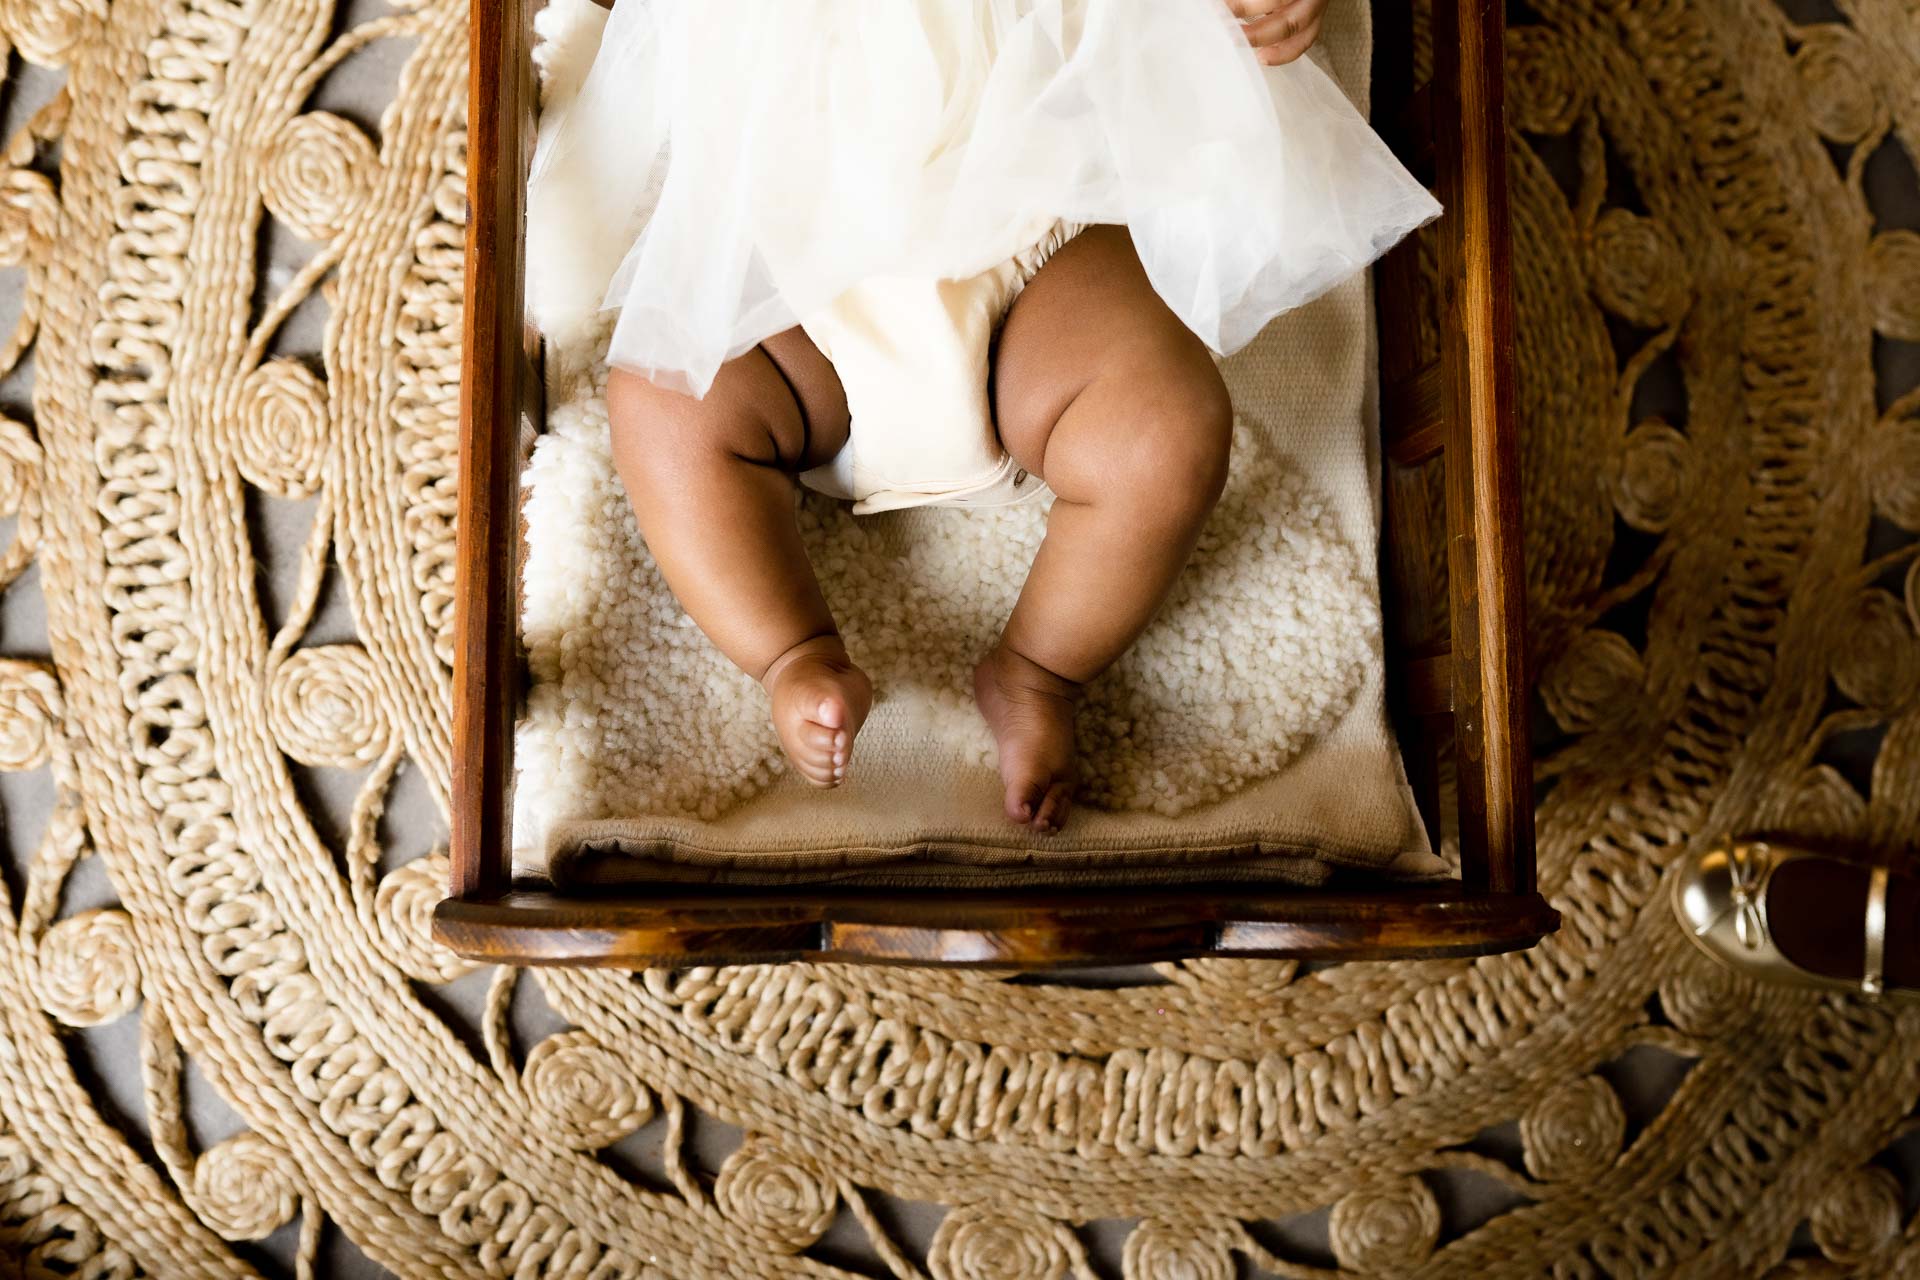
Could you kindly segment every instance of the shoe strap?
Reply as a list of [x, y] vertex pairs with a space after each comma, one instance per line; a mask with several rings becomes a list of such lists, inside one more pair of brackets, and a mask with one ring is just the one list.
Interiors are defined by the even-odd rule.
[[1861, 988], [1867, 994], [1880, 995], [1884, 990], [1884, 971], [1889, 880], [1889, 869], [1883, 864], [1872, 869], [1865, 911], [1865, 959]]

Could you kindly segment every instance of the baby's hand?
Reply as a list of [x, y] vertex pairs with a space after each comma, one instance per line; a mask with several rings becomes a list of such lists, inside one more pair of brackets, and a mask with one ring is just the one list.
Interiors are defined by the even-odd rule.
[[1265, 65], [1276, 66], [1291, 62], [1307, 51], [1317, 38], [1327, 0], [1227, 0], [1228, 6], [1242, 21], [1242, 26], [1260, 61]]

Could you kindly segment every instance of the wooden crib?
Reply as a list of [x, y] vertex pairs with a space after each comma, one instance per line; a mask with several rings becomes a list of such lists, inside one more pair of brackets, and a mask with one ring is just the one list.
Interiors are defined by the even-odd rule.
[[[1381, 572], [1387, 621], [1389, 701], [1407, 771], [1431, 839], [1458, 839], [1459, 882], [1416, 887], [1352, 880], [1321, 890], [1251, 884], [990, 891], [650, 886], [575, 896], [511, 882], [514, 729], [525, 677], [518, 632], [521, 471], [543, 417], [540, 341], [523, 316], [525, 191], [536, 123], [531, 18], [541, 0], [479, 0], [472, 6], [468, 226], [460, 460], [450, 896], [435, 910], [434, 935], [456, 951], [489, 961], [634, 967], [817, 959], [1038, 969], [1203, 956], [1369, 959], [1483, 954], [1529, 947], [1559, 922], [1535, 888], [1514, 411], [1501, 0], [1439, 0], [1417, 15], [1404, 0], [1380, 0], [1375, 9], [1375, 119], [1408, 166], [1436, 189], [1445, 217], [1391, 254], [1375, 273], [1380, 331], [1385, 506]], [[1415, 64], [1432, 61], [1431, 78], [1415, 87]]]

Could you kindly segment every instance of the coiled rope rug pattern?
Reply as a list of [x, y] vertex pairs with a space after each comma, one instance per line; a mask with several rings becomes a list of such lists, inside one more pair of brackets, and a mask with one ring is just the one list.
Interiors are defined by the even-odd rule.
[[[1556, 1275], [1887, 1276], [1920, 1271], [1915, 1193], [1896, 1177], [1920, 1084], [1920, 1013], [1752, 986], [1709, 967], [1677, 932], [1661, 894], [1664, 869], [1696, 843], [1738, 827], [1845, 836], [1893, 852], [1920, 826], [1920, 181], [1920, 9], [1885, 0], [1528, 0], [1510, 43], [1533, 652], [1542, 682], [1541, 878], [1567, 925], [1536, 952], [1481, 961], [1326, 968], [1207, 961], [1085, 985], [830, 967], [621, 975], [473, 970], [426, 941], [445, 858], [383, 808], [445, 797], [466, 10], [445, 0], [335, 10], [329, 0], [3, 0], [11, 137], [0, 159], [0, 260], [24, 280], [25, 305], [0, 361], [34, 364], [0, 386], [0, 483], [10, 600], [44, 595], [45, 640], [8, 628], [0, 671], [0, 756], [12, 843], [0, 943], [0, 1237], [26, 1271], [83, 1276], [349, 1274], [358, 1254], [400, 1275], [918, 1278]], [[338, 67], [371, 58], [398, 70], [391, 107], [364, 120], [326, 108]], [[31, 78], [64, 86], [40, 109], [23, 102]], [[269, 242], [301, 265], [261, 272]]]

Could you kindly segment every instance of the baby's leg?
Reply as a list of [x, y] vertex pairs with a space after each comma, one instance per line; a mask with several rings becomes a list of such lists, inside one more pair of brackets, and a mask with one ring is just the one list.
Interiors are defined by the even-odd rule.
[[998, 645], [976, 671], [976, 696], [998, 742], [1008, 817], [1041, 830], [1057, 830], [1067, 813], [1074, 772], [1073, 715], [1080, 688], [1114, 662], [1135, 640], [1162, 604], [1225, 483], [1231, 435], [1231, 405], [1212, 356], [1153, 291], [1123, 227], [1090, 228], [1059, 251], [1019, 296], [1002, 329], [994, 369], [994, 406], [1002, 443], [1021, 466], [1045, 479], [1057, 495], [1045, 539]]
[[616, 371], [608, 387], [614, 461], [632, 501], [641, 531], [665, 579], [690, 616], [730, 660], [762, 683], [772, 699], [774, 724], [790, 758], [809, 782], [828, 787], [844, 780], [854, 738], [871, 706], [871, 683], [849, 660], [800, 541], [795, 518], [795, 474], [829, 459], [847, 440], [848, 413], [843, 389], [832, 367], [800, 329], [775, 336], [722, 368], [707, 396], [699, 400], [661, 389], [642, 377]]

